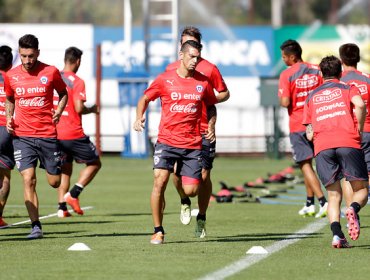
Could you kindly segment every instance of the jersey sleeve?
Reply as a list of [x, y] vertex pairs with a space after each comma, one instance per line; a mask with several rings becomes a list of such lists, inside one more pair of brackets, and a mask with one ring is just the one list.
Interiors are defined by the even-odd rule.
[[219, 92], [223, 92], [227, 90], [228, 89], [220, 72], [216, 65], [212, 68], [212, 71], [210, 77], [209, 77], [211, 84], [216, 91]]
[[278, 97], [280, 98], [285, 97], [289, 97], [290, 99], [291, 95], [290, 88], [290, 84], [288, 79], [287, 72], [285, 71], [281, 73], [279, 80], [279, 84]]
[[6, 73], [3, 75], [4, 79], [4, 89], [6, 96], [12, 97], [13, 95], [14, 97], [14, 92], [11, 87], [10, 84], [9, 79]]
[[154, 101], [156, 99], [160, 97], [162, 88], [162, 79], [158, 77], [158, 78], [154, 80], [151, 84], [144, 92], [144, 94], [148, 97], [150, 101]]
[[80, 100], [84, 102], [86, 101], [86, 93], [85, 84], [83, 80], [81, 79], [77, 79], [79, 80], [76, 80], [73, 90], [73, 99], [76, 100]]
[[56, 68], [55, 67], [53, 74], [54, 89], [58, 92], [62, 91], [62, 90], [66, 89], [66, 85], [62, 78], [60, 73], [58, 69]]

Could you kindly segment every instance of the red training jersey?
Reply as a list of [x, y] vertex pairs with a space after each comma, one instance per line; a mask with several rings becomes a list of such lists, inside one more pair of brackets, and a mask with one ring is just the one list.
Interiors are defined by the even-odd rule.
[[[80, 114], [76, 112], [74, 104], [76, 100], [86, 101], [86, 94], [85, 85], [84, 81], [73, 72], [69, 71], [67, 72], [61, 72], [62, 77], [67, 86], [68, 96], [68, 102], [56, 127], [57, 129], [57, 138], [60, 140], [70, 140], [77, 139], [81, 138], [85, 136], [82, 126], [82, 118]], [[54, 94], [54, 103], [55, 109], [59, 99], [58, 95]]]
[[[196, 70], [207, 77], [209, 80], [212, 88], [218, 92], [223, 92], [228, 89], [219, 70], [216, 65], [212, 64], [206, 59], [201, 58], [196, 67]], [[201, 134], [205, 134], [208, 129], [207, 109], [204, 105], [202, 110], [201, 127]], [[179, 60], [170, 64], [166, 67], [166, 71], [170, 71], [179, 67], [181, 61]]]
[[345, 82], [347, 84], [353, 85], [357, 87], [359, 90], [361, 94], [361, 96], [366, 106], [367, 111], [364, 126], [364, 132], [370, 132], [370, 79], [370, 75], [359, 71], [357, 70], [353, 70], [349, 71], [343, 71], [342, 74], [341, 81]]
[[57, 68], [40, 62], [38, 62], [34, 69], [29, 72], [22, 70], [20, 65], [8, 71], [5, 76], [5, 88], [6, 96], [14, 97], [15, 101], [14, 126], [14, 134], [18, 136], [44, 138], [56, 138], [56, 127], [52, 120], [53, 112], [53, 94], [54, 90], [59, 92], [66, 88], [66, 87]]
[[166, 144], [174, 147], [190, 149], [201, 149], [200, 121], [202, 112], [202, 101], [207, 106], [217, 103], [215, 95], [208, 90], [209, 84], [208, 78], [195, 70], [193, 77], [189, 78], [182, 78], [176, 73], [175, 69], [161, 74], [156, 78], [145, 92], [151, 102], [160, 97], [162, 107], [160, 124], [159, 125], [158, 142]]
[[356, 95], [360, 95], [358, 88], [341, 82], [336, 80], [329, 80], [312, 92], [308, 98], [304, 107], [304, 115], [303, 124], [312, 124], [314, 135], [313, 139], [315, 155], [317, 155], [320, 151], [333, 148], [344, 147], [360, 148], [360, 136], [355, 119], [353, 111], [354, 107], [350, 100]]
[[6, 118], [5, 107], [6, 95], [4, 89], [4, 80], [5, 72], [0, 70], [0, 126], [6, 126]]
[[304, 104], [306, 99], [312, 90], [313, 90], [322, 84], [322, 78], [320, 74], [319, 67], [316, 65], [303, 62], [298, 62], [282, 72], [280, 76], [278, 96], [279, 98], [286, 97], [290, 97], [290, 104], [288, 107], [290, 133], [305, 131], [305, 127], [302, 125]]

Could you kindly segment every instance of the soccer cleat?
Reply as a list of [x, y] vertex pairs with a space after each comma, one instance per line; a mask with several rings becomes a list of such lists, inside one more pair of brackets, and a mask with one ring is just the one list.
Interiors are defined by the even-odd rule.
[[196, 224], [195, 231], [195, 237], [201, 238], [205, 238], [206, 236], [206, 229], [205, 224], [206, 226], [206, 221], [199, 219]]
[[57, 213], [57, 216], [60, 218], [70, 217], [72, 216], [70, 212], [67, 210], [65, 210], [59, 209]]
[[325, 206], [320, 206], [320, 210], [319, 211], [315, 216], [315, 218], [323, 218], [327, 216], [327, 212], [328, 202], [327, 202], [323, 205]]
[[356, 240], [359, 238], [360, 232], [360, 227], [357, 215], [352, 207], [349, 207], [346, 211], [346, 215], [348, 226], [348, 233], [350, 237], [352, 240]]
[[180, 220], [182, 224], [186, 225], [190, 224], [192, 216], [191, 215], [191, 206], [188, 204], [181, 204]]
[[150, 243], [155, 245], [159, 245], [164, 243], [164, 234], [161, 232], [157, 232], [152, 235]]
[[315, 214], [315, 205], [306, 206], [306, 205], [300, 210], [299, 210], [298, 214], [305, 217], [308, 216], [314, 216]]
[[347, 242], [346, 238], [341, 239], [341, 238], [338, 237], [340, 236], [334, 235], [333, 238], [332, 243], [332, 247], [335, 248], [351, 248], [350, 244]]
[[26, 237], [29, 239], [38, 239], [43, 238], [43, 233], [41, 229], [37, 226], [34, 226], [31, 231], [31, 233]]
[[74, 211], [75, 212], [80, 215], [83, 215], [84, 212], [83, 211], [80, 207], [79, 200], [78, 198], [73, 198], [69, 192], [65, 194], [64, 198], [67, 203], [71, 206]]
[[8, 225], [3, 219], [4, 218], [0, 217], [0, 227], [4, 227]]

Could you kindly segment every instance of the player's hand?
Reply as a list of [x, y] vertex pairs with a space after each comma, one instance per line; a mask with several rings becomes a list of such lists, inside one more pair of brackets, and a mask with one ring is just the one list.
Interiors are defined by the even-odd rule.
[[134, 122], [133, 127], [135, 131], [142, 132], [144, 130], [145, 126], [145, 117], [140, 118], [142, 119], [138, 119]]
[[9, 134], [13, 134], [14, 132], [14, 120], [12, 116], [11, 118], [7, 118], [6, 127], [7, 130]]
[[58, 110], [52, 110], [53, 114], [52, 119], [53, 123], [56, 124], [58, 123], [61, 115]]
[[210, 143], [212, 143], [216, 141], [216, 139], [215, 130], [213, 129], [208, 129], [206, 134], [205, 137], [206, 139], [210, 141]]
[[96, 114], [100, 114], [100, 107], [95, 104], [89, 108], [91, 112]]

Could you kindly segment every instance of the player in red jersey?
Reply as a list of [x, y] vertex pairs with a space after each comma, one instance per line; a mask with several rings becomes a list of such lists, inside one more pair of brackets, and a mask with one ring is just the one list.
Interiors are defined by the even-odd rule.
[[[307, 198], [305, 206], [297, 213], [303, 216], [315, 216], [317, 218], [325, 217], [327, 213], [327, 208], [328, 204], [322, 191], [320, 183], [312, 166], [312, 160], [314, 156], [313, 148], [311, 142], [307, 140], [305, 133], [305, 128], [302, 124], [304, 103], [309, 93], [321, 84], [322, 80], [318, 66], [304, 62], [301, 57], [302, 53], [301, 47], [297, 41], [293, 40], [287, 40], [280, 46], [283, 61], [289, 68], [283, 71], [280, 76], [278, 96], [280, 101], [280, 105], [288, 109], [290, 134], [290, 141], [292, 145], [293, 155], [293, 159], [298, 163], [303, 175], [306, 188]], [[318, 198], [320, 205], [320, 211], [316, 213], [314, 202], [314, 195]]]
[[352, 202], [346, 213], [350, 238], [355, 241], [359, 237], [360, 231], [357, 214], [362, 207], [366, 205], [368, 197], [368, 177], [366, 165], [361, 147], [361, 136], [366, 112], [366, 108], [357, 87], [345, 84], [339, 81], [342, 71], [341, 61], [336, 56], [326, 56], [319, 64], [324, 80], [323, 84], [311, 92], [305, 104], [303, 124], [307, 125], [306, 133], [309, 139], [313, 139], [317, 170], [320, 180], [327, 190], [329, 203], [328, 208], [328, 215], [333, 236], [332, 246], [335, 248], [350, 247], [341, 229], [340, 220], [340, 207], [342, 199], [342, 192], [340, 180], [344, 178], [350, 182], [354, 193]]
[[[66, 86], [57, 68], [37, 60], [40, 53], [38, 40], [33, 34], [27, 34], [19, 39], [19, 53], [22, 64], [6, 72], [5, 80], [7, 131], [14, 134], [13, 142], [16, 165], [23, 179], [25, 204], [32, 224], [32, 232], [27, 236], [30, 240], [43, 237], [41, 224], [39, 220], [39, 204], [36, 189], [36, 170], [37, 162], [40, 161], [40, 166], [46, 170], [46, 174], [49, 185], [55, 188], [59, 187], [61, 179], [61, 171], [60, 148], [58, 143], [55, 125], [59, 120], [68, 100]], [[57, 108], [53, 109], [53, 93], [55, 89], [59, 95], [59, 100]]]
[[[66, 48], [64, 60], [64, 68], [61, 74], [67, 86], [68, 94], [68, 103], [57, 125], [57, 137], [61, 145], [63, 162], [61, 184], [58, 190], [58, 198], [59, 202], [58, 211], [58, 217], [67, 217], [71, 216], [67, 209], [66, 202], [70, 205], [77, 214], [83, 215], [83, 211], [80, 207], [79, 200], [79, 196], [83, 189], [90, 183], [101, 168], [101, 163], [100, 158], [95, 146], [85, 134], [82, 125], [82, 114], [99, 113], [99, 108], [95, 105], [88, 107], [85, 106], [86, 99], [85, 82], [76, 74], [80, 66], [83, 51], [75, 47]], [[85, 166], [81, 171], [78, 180], [69, 192], [70, 182], [73, 169], [73, 159], [78, 163], [85, 164]]]
[[[197, 221], [195, 229], [195, 236], [203, 239], [206, 235], [206, 213], [212, 192], [211, 170], [213, 167], [213, 163], [215, 155], [216, 141], [210, 142], [205, 136], [208, 130], [208, 123], [206, 106], [203, 106], [201, 123], [202, 145], [202, 177], [201, 186], [199, 190], [198, 201], [199, 212], [197, 216]], [[212, 64], [212, 63], [201, 57], [195, 69], [209, 78], [211, 85], [218, 93], [218, 97], [219, 102], [224, 102], [229, 98], [230, 94], [221, 74], [216, 65]], [[180, 176], [175, 172], [173, 175], [173, 181], [181, 199], [181, 206], [180, 219], [182, 223], [186, 225], [190, 223], [191, 219], [191, 200], [184, 192]], [[188, 40], [193, 40], [201, 43], [202, 34], [198, 28], [191, 26], [186, 26], [181, 33], [180, 44], [181, 45]], [[179, 60], [167, 66], [166, 71], [177, 69], [180, 64]]]
[[6, 97], [4, 89], [4, 80], [5, 72], [11, 69], [13, 60], [12, 49], [8, 46], [0, 46], [0, 228], [8, 225], [3, 219], [3, 212], [10, 190], [11, 170], [15, 167], [14, 154], [12, 140], [12, 135], [8, 133], [6, 129], [6, 125], [5, 106]]
[[[367, 112], [365, 120], [364, 127], [361, 139], [361, 146], [363, 150], [365, 155], [365, 159], [367, 166], [368, 174], [370, 174], [370, 106], [370, 75], [357, 70], [357, 64], [360, 60], [360, 49], [356, 44], [348, 43], [340, 46], [339, 51], [340, 58], [342, 62], [343, 71], [342, 76], [340, 80], [348, 84], [355, 85], [359, 89], [362, 98], [365, 104], [366, 104]], [[352, 189], [350, 185], [346, 180], [342, 186], [343, 190], [343, 194], [346, 202], [346, 206], [349, 207], [352, 201]], [[370, 184], [370, 176], [369, 178], [369, 186]]]
[[[217, 97], [210, 91], [208, 78], [195, 70], [200, 57], [201, 45], [197, 41], [188, 40], [182, 46], [180, 52], [181, 64], [177, 69], [165, 72], [157, 77], [145, 92], [142, 98], [138, 101], [136, 119], [134, 126], [135, 131], [142, 131], [145, 121], [144, 114], [150, 101], [161, 98], [162, 110], [157, 142], [155, 146], [154, 157], [154, 183], [151, 195], [151, 204], [154, 227], [154, 233], [151, 239], [151, 244], [162, 244], [164, 240], [163, 218], [164, 204], [164, 193], [171, 173], [174, 169], [175, 162], [179, 162], [177, 172], [181, 175], [185, 194], [191, 197], [197, 195], [201, 178], [201, 151], [202, 139], [200, 129], [200, 124], [203, 102], [207, 105], [217, 104]], [[210, 140], [214, 140], [214, 131], [209, 131], [207, 136]], [[209, 107], [209, 120], [211, 116], [212, 107]]]

